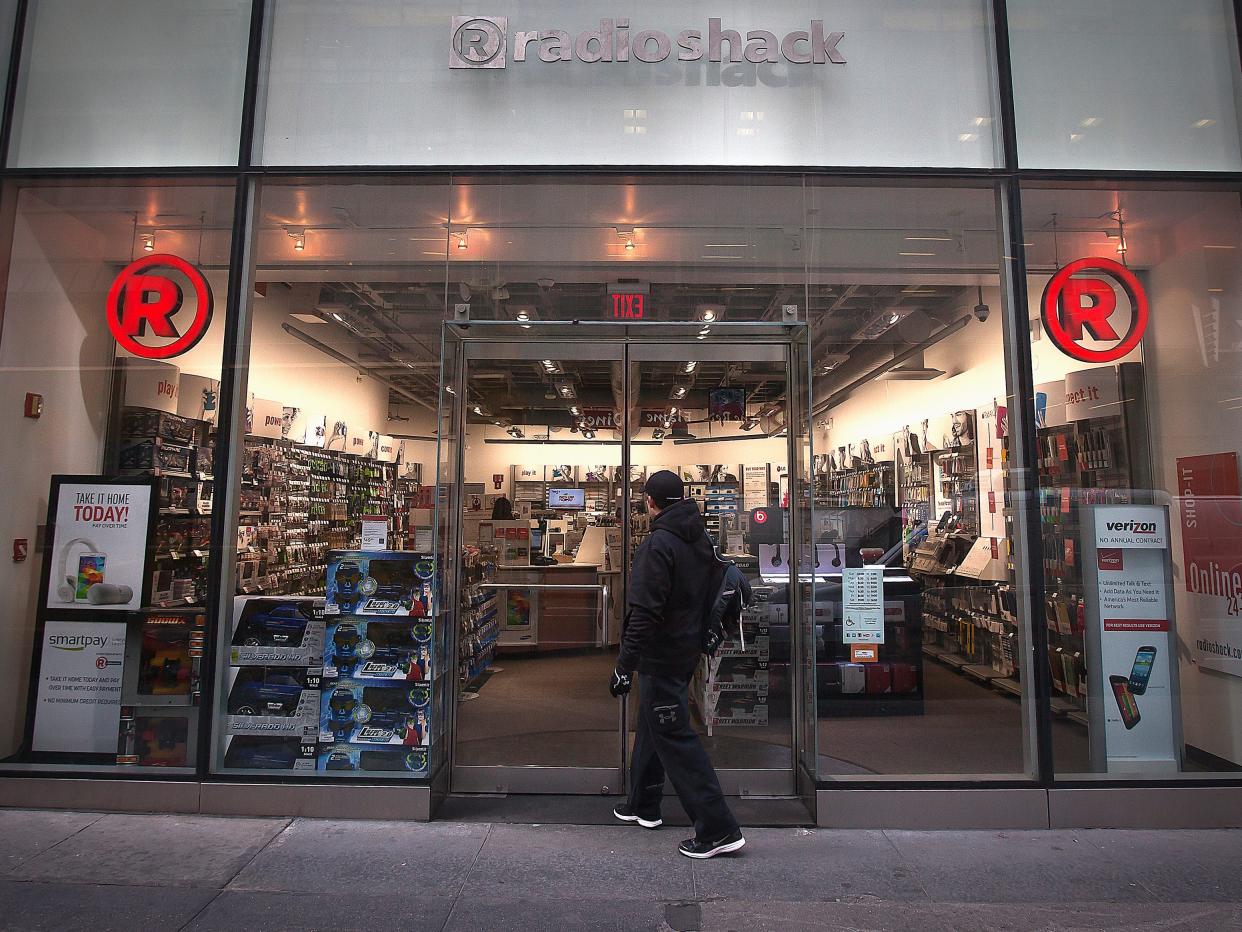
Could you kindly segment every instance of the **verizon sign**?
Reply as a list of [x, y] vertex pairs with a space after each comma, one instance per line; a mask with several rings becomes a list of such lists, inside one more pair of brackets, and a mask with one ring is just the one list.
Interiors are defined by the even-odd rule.
[[636, 62], [653, 64], [672, 59], [682, 62], [786, 63], [802, 65], [847, 64], [839, 47], [845, 33], [826, 31], [823, 20], [811, 20], [808, 29], [793, 30], [780, 36], [770, 30], [723, 28], [721, 18], [709, 18], [706, 29], [684, 29], [674, 35], [658, 29], [632, 29], [628, 18], [601, 19], [599, 28], [575, 34], [555, 28], [510, 31], [508, 17], [480, 16], [453, 16], [451, 22], [449, 67], [455, 69], [504, 69], [510, 64], [537, 60], [548, 63], [579, 61], [587, 64]]

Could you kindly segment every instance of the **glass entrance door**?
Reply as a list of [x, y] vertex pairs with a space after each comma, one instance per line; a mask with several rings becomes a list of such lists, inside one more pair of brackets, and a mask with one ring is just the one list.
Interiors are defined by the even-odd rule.
[[702, 662], [690, 689], [693, 715], [729, 794], [786, 795], [794, 793], [792, 706], [796, 605], [791, 604], [788, 566], [798, 563], [785, 530], [791, 491], [790, 442], [786, 428], [789, 369], [788, 343], [653, 343], [634, 341], [500, 343], [467, 338], [463, 373], [454, 388], [461, 414], [457, 652], [459, 669], [452, 785], [454, 792], [622, 793], [632, 728], [626, 704], [608, 696], [607, 685], [619, 644], [630, 560], [651, 528], [641, 488], [647, 476], [662, 468], [681, 475], [714, 540], [751, 578], [761, 601], [746, 618], [747, 645], [729, 644], [718, 659]]

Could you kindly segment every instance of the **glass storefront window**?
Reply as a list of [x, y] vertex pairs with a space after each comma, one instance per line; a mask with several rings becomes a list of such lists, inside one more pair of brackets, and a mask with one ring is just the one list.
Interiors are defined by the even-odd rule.
[[237, 164], [243, 92], [252, 4], [247, 0], [147, 0], [122, 3], [80, 3], [73, 0], [33, 0], [29, 5], [10, 150], [11, 166], [45, 168], [218, 166]]
[[1242, 770], [1242, 740], [1235, 721], [1242, 695], [1242, 623], [1238, 622], [1242, 553], [1238, 455], [1242, 381], [1236, 357], [1242, 345], [1235, 313], [1241, 284], [1236, 257], [1242, 245], [1242, 212], [1236, 190], [1117, 188], [1105, 185], [1087, 189], [1052, 187], [1023, 192], [1031, 314], [1031, 346], [1036, 386], [1043, 566], [1047, 598], [1044, 611], [1055, 730], [1074, 737], [1054, 744], [1057, 776], [1161, 777]]
[[217, 771], [421, 779], [440, 767], [445, 725], [438, 694], [456, 671], [444, 647], [436, 526], [437, 417], [448, 189], [446, 181], [426, 177], [417, 181], [263, 185], [258, 209], [255, 285], [246, 314], [243, 415], [233, 436], [238, 510], [225, 548], [235, 595], [221, 615], [214, 763]]
[[1023, 168], [1172, 171], [1242, 171], [1242, 144], [1239, 133], [1239, 69], [1237, 31], [1233, 3], [1221, 0], [1008, 0], [1019, 161]]
[[984, 0], [944, 0], [920, 10], [901, 0], [844, 0], [825, 10], [802, 2], [737, 3], [724, 10], [693, 0], [658, 7], [631, 2], [593, 9], [575, 3], [499, 0], [482, 17], [464, 16], [460, 4], [440, 0], [405, 6], [385, 0], [277, 0], [269, 5], [270, 39], [255, 162], [267, 165], [668, 165], [886, 165], [984, 168], [996, 165], [989, 18]]
[[213, 461], [233, 199], [232, 185], [162, 183], [13, 185], [6, 193], [13, 223], [0, 348], [0, 392], [8, 401], [5, 424], [14, 440], [0, 456], [7, 506], [0, 515], [1, 533], [15, 544], [14, 560], [0, 563], [0, 579], [9, 600], [0, 629], [4, 717], [0, 724], [0, 755], [3, 769], [115, 770], [128, 773], [193, 772], [196, 763], [206, 630], [207, 572], [215, 482]]
[[1022, 668], [1030, 627], [1018, 610], [1010, 518], [1008, 410], [1011, 387], [1006, 385], [997, 198], [991, 187], [877, 187], [823, 183], [809, 187], [807, 232], [814, 453], [813, 502], [815, 658], [820, 780], [864, 779], [878, 775], [1033, 775], [1029, 672]]

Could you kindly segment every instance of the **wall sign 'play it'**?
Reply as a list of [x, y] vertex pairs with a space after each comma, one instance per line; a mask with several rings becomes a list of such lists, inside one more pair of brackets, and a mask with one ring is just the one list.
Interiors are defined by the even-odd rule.
[[[1108, 258], [1093, 257], [1075, 260], [1057, 271], [1046, 286], [1041, 304], [1043, 324], [1053, 342], [1068, 356], [1086, 362], [1104, 363], [1119, 360], [1135, 349], [1143, 338], [1149, 320], [1150, 308], [1147, 294], [1134, 272], [1119, 262]], [[1118, 299], [1118, 293], [1125, 294], [1129, 303], [1129, 325], [1123, 332], [1118, 332], [1116, 317], [1123, 317], [1125, 312]]]

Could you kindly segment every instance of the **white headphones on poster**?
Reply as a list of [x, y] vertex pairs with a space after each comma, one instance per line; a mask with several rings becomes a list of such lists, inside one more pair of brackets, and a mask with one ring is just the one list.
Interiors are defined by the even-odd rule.
[[[82, 546], [86, 553], [98, 552], [98, 547], [87, 538], [73, 538], [61, 547], [58, 565], [57, 579], [61, 580], [57, 587], [57, 597], [66, 604], [76, 602], [76, 580], [67, 574], [69, 556], [74, 546]], [[87, 599], [92, 605], [123, 604], [130, 602], [133, 597], [133, 590], [130, 586], [98, 583], [87, 588]]]

